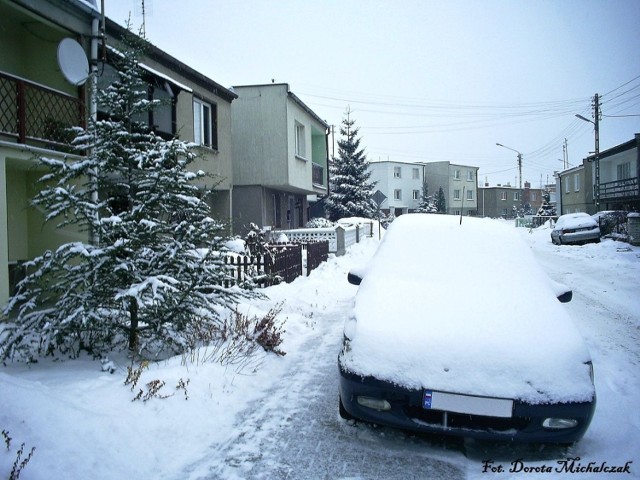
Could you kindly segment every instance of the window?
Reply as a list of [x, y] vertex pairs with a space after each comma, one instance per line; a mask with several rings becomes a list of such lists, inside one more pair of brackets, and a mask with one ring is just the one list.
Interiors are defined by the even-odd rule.
[[507, 216], [508, 214], [508, 210], [509, 209], [506, 208], [502, 209], [502, 214], [503, 216]]
[[507, 192], [505, 191], [503, 192], [501, 192], [501, 200], [506, 201], [507, 199]]
[[519, 201], [520, 197], [519, 199], [520, 195], [519, 192], [514, 192], [514, 193], [513, 197], [514, 201]]
[[455, 200], [460, 200], [461, 196], [460, 194], [460, 190], [459, 189], [455, 189], [453, 192], [454, 201]]
[[419, 179], [419, 169], [417, 168], [413, 168], [412, 171], [412, 179]]
[[617, 180], [622, 180], [631, 178], [630, 170], [630, 162], [626, 162], [617, 166]]
[[306, 158], [305, 137], [305, 126], [297, 122], [295, 124], [295, 154], [297, 157]]
[[460, 210], [455, 210], [454, 215], [460, 215]]
[[455, 169], [453, 173], [453, 176], [455, 180], [460, 180], [460, 171], [459, 169]]
[[401, 178], [401, 167], [394, 167], [394, 178]]
[[537, 200], [537, 193], [535, 192], [531, 192], [531, 201], [533, 202]]
[[473, 171], [467, 171], [467, 181], [473, 181]]
[[470, 200], [470, 201], [474, 199], [474, 194], [473, 196], [474, 191], [472, 190], [467, 190], [466, 193], [466, 200]]
[[[568, 178], [565, 178], [565, 193], [570, 193], [570, 187]], [[569, 211], [568, 213], [570, 213]]]
[[580, 190], [580, 174], [575, 174], [574, 177], [574, 190], [575, 192], [579, 192]]
[[412, 195], [413, 200], [418, 200], [420, 197], [420, 191], [418, 190], [413, 190]]
[[399, 189], [395, 189], [394, 192], [394, 199], [397, 200], [402, 200], [402, 191]]
[[193, 103], [194, 111], [194, 143], [216, 149], [218, 148], [217, 141], [217, 111], [216, 106], [202, 101], [198, 99], [194, 99]]

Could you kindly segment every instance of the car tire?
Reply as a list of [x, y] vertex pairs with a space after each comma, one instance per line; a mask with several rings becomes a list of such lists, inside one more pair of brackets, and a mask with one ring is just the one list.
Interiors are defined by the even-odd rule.
[[339, 411], [340, 417], [346, 420], [356, 420], [344, 407], [341, 397], [339, 395]]

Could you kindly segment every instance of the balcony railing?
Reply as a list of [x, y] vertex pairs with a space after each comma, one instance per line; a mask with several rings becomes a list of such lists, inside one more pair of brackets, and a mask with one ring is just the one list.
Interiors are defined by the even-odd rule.
[[5, 73], [0, 72], [0, 134], [16, 138], [19, 143], [26, 143], [30, 140], [44, 142], [51, 148], [67, 147], [73, 135], [66, 129], [73, 126], [85, 126], [85, 106], [82, 100], [63, 93]]
[[640, 192], [638, 180], [638, 177], [604, 183], [600, 184], [600, 200], [606, 200], [627, 199], [633, 197], [640, 197]]

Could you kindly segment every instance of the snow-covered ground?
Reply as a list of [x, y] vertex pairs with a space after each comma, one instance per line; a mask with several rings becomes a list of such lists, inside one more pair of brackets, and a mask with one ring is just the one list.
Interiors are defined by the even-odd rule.
[[[395, 430], [345, 422], [337, 414], [337, 360], [345, 317], [358, 287], [347, 284], [346, 273], [352, 266], [361, 265], [374, 253], [378, 239], [368, 239], [354, 246], [342, 257], [333, 257], [306, 278], [264, 290], [270, 298], [241, 305], [241, 310], [251, 315], [262, 315], [277, 303], [283, 302], [281, 316], [286, 319], [284, 348], [287, 356], [262, 355], [243, 364], [224, 367], [206, 361], [206, 350], [197, 357], [180, 357], [149, 366], [133, 390], [125, 381], [130, 360], [118, 354], [109, 359], [115, 368], [113, 375], [102, 370], [102, 363], [88, 359], [60, 362], [42, 361], [35, 365], [11, 364], [0, 368], [0, 426], [12, 439], [9, 450], [0, 442], [0, 478], [8, 477], [21, 444], [25, 444], [23, 459], [33, 446], [37, 449], [19, 477], [23, 479], [152, 479], [301, 478], [358, 479], [391, 478], [600, 478], [598, 473], [572, 473], [555, 469], [602, 466], [628, 467], [631, 474], [619, 473], [619, 478], [640, 478], [640, 368], [640, 248], [609, 240], [584, 246], [553, 246], [547, 228], [518, 230], [550, 277], [574, 288], [574, 300], [565, 307], [584, 336], [593, 358], [598, 404], [592, 425], [582, 441], [568, 449], [502, 445], [406, 434]], [[171, 397], [132, 401], [140, 389], [154, 379], [166, 383], [158, 393]], [[536, 298], [531, 294], [531, 313], [536, 313]], [[524, 471], [549, 467], [553, 472]]]

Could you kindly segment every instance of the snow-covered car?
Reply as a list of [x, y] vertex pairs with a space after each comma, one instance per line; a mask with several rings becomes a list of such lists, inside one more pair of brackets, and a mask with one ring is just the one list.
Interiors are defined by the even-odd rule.
[[551, 233], [551, 241], [555, 244], [559, 245], [566, 244], [582, 244], [592, 242], [600, 242], [601, 232], [597, 221], [586, 213], [581, 212], [562, 215], [559, 217]]
[[490, 219], [462, 218], [444, 215], [406, 214], [394, 220], [368, 265], [350, 271], [349, 282], [359, 285], [352, 311], [345, 322], [343, 347], [339, 355], [339, 408], [342, 417], [411, 430], [478, 438], [528, 442], [571, 443], [580, 439], [587, 430], [595, 410], [596, 396], [590, 355], [580, 334], [559, 297], [567, 298], [566, 292], [543, 272], [515, 228]]

